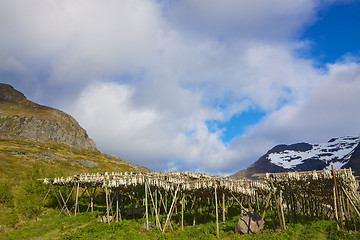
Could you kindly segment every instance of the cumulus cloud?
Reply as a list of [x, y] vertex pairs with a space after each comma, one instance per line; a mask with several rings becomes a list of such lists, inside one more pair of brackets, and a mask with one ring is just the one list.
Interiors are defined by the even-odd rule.
[[317, 1], [309, 0], [297, 0], [289, 2], [278, 0], [261, 1], [263, 0], [246, 1], [228, 0], [221, 1], [211, 0], [190, 1], [192, 0], [183, 0], [181, 1], [170, 1], [167, 11], [165, 11], [166, 15], [173, 24], [186, 31], [190, 31], [194, 34], [204, 34], [226, 39], [228, 37], [266, 41], [281, 40], [286, 41], [291, 38], [306, 24], [314, 20], [315, 7], [319, 4]]
[[230, 148], [239, 152], [237, 156], [241, 156], [242, 161], [234, 161], [244, 168], [248, 166], [269, 149], [278, 144], [290, 144], [298, 142], [321, 143], [326, 142], [334, 137], [345, 136], [358, 136], [360, 133], [360, 128], [358, 124], [360, 117], [357, 104], [360, 100], [358, 93], [360, 89], [360, 64], [353, 62], [341, 62], [328, 65], [328, 70], [321, 75], [321, 79], [316, 82], [309, 93], [309, 96], [291, 104], [287, 104], [265, 117], [260, 123], [248, 128], [245, 134], [234, 139], [231, 143]]
[[47, 71], [48, 75], [47, 81], [61, 85], [67, 82], [76, 81], [85, 81], [99, 75], [107, 75], [118, 74], [124, 71], [130, 71], [145, 65], [151, 55], [156, 49], [156, 41], [162, 30], [158, 23], [159, 19], [158, 8], [152, 1], [138, 0], [108, 1], [104, 2], [96, 0], [88, 1], [41, 1], [37, 0], [25, 1], [13, 1], [1, 1], [0, 13], [1, 17], [0, 30], [5, 38], [1, 38], [0, 43], [1, 47], [0, 56], [2, 60], [10, 56], [25, 65], [35, 69], [32, 71]]
[[160, 170], [168, 169], [177, 170], [187, 167], [201, 171], [211, 171], [228, 153], [216, 133], [210, 133], [204, 124], [204, 116], [202, 108], [197, 106], [196, 102], [186, 102], [188, 110], [178, 115], [173, 115], [161, 108], [157, 108], [152, 105], [140, 106], [136, 103], [136, 90], [124, 84], [108, 83], [96, 83], [86, 88], [72, 107], [71, 111], [84, 126], [97, 141], [98, 147], [104, 151], [118, 155], [126, 159], [134, 159], [138, 163]]
[[252, 132], [277, 139], [287, 142], [298, 141], [326, 141], [335, 136], [350, 135], [356, 135], [360, 133], [360, 128], [358, 124], [360, 117], [357, 104], [360, 100], [358, 93], [360, 89], [360, 64], [353, 62], [340, 63], [328, 65], [328, 71], [323, 75], [321, 80], [315, 83], [308, 97], [296, 103], [287, 105], [269, 115], [266, 120], [251, 130]]
[[[70, 113], [84, 126], [103, 152], [117, 155], [125, 160], [146, 166], [154, 170], [195, 170], [224, 175], [248, 166], [272, 146], [281, 142], [311, 140], [354, 132], [359, 118], [355, 110], [359, 83], [359, 65], [351, 61], [330, 64], [326, 71], [314, 68], [311, 60], [302, 59], [295, 53], [306, 48], [306, 43], [297, 41], [296, 37], [307, 25], [315, 21], [318, 9], [336, 1], [302, 0], [287, 1], [275, 0], [238, 1], [232, 0], [216, 1], [124, 0], [120, 1], [82, 0], [45, 1], [37, 0], [0, 0], [0, 74], [1, 81], [12, 84], [32, 100], [59, 108]], [[247, 128], [246, 132], [227, 145], [220, 140], [223, 130], [209, 131], [205, 122], [212, 120], [226, 122], [233, 116], [251, 109], [258, 109], [266, 113], [266, 117], [258, 124]]]

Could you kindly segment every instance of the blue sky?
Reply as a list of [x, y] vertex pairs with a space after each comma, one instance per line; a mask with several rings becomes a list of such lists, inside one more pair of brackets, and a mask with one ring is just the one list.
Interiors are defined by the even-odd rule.
[[360, 73], [359, 50], [360, 1], [342, 0], [323, 1], [319, 0], [257, 0], [249, 1], [227, 0], [161, 0], [76, 0], [48, 0], [0, 0], [0, 81], [11, 84], [33, 101], [60, 109], [72, 115], [86, 129], [101, 151], [157, 171], [193, 171], [224, 175], [231, 174], [249, 166], [276, 144], [301, 142], [322, 143], [334, 137], [359, 134]]
[[[326, 64], [333, 63], [346, 57], [353, 57], [355, 62], [360, 60], [360, 32], [359, 28], [360, 24], [360, 0], [346, 3], [340, 3], [325, 7], [319, 11], [316, 21], [308, 26], [300, 34], [301, 41], [309, 41], [311, 46], [307, 49], [301, 49], [301, 57], [313, 60], [316, 67], [321, 68], [326, 68]], [[261, 110], [251, 109], [238, 115], [234, 115], [227, 122], [215, 121], [209, 121], [207, 125], [210, 131], [216, 131], [216, 129], [224, 129], [221, 136], [221, 140], [225, 143], [229, 143], [234, 138], [244, 133], [247, 126], [254, 125], [267, 114]]]
[[206, 125], [210, 132], [215, 132], [222, 128], [222, 134], [219, 136], [224, 144], [230, 144], [231, 140], [242, 134], [246, 131], [246, 127], [249, 126], [254, 125], [260, 121], [267, 113], [254, 109], [250, 109], [237, 115], [233, 115], [230, 119], [224, 122], [214, 120], [206, 122]]
[[312, 41], [313, 45], [309, 51], [309, 56], [318, 60], [320, 65], [323, 65], [327, 63], [333, 63], [348, 54], [358, 57], [360, 53], [360, 32], [358, 28], [360, 22], [360, 18], [359, 14], [360, 10], [360, 1], [354, 1], [347, 4], [338, 4], [330, 6], [319, 12], [318, 20], [306, 29], [302, 35], [301, 39]]

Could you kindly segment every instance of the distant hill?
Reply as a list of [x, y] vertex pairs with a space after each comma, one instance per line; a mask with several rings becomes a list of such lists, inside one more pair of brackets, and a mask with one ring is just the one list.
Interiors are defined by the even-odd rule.
[[57, 109], [40, 105], [29, 100], [20, 92], [16, 90], [10, 85], [0, 83], [0, 133], [4, 139], [4, 137], [20, 137], [28, 139], [47, 140], [51, 140], [77, 147], [92, 150], [97, 150], [95, 142], [91, 139], [89, 137], [87, 133], [73, 117]]
[[0, 177], [16, 177], [32, 169], [33, 165], [39, 165], [43, 171], [44, 177], [56, 174], [73, 174], [91, 172], [118, 171], [132, 171], [139, 172], [150, 171], [149, 169], [124, 161], [115, 156], [109, 156], [98, 151], [94, 141], [90, 139], [87, 133], [73, 117], [57, 109], [40, 105], [29, 100], [20, 92], [16, 90], [10, 85], [0, 83]]
[[326, 143], [320, 144], [298, 143], [290, 145], [277, 145], [260, 158], [253, 164], [247, 168], [238, 172], [231, 176], [234, 178], [255, 178], [251, 176], [256, 173], [299, 171], [308, 171], [317, 170], [330, 169], [333, 164], [335, 169], [346, 168], [352, 168], [356, 175], [360, 175], [360, 137], [348, 137], [333, 138]]
[[[4, 231], [10, 232], [14, 229], [22, 227], [24, 222], [31, 222], [49, 209], [43, 207], [44, 201], [44, 196], [51, 195], [47, 198], [46, 205], [56, 208], [59, 199], [55, 192], [60, 194], [61, 186], [49, 194], [48, 187], [37, 179], [72, 176], [76, 174], [106, 172], [150, 172], [147, 168], [127, 162], [115, 156], [111, 156], [101, 153], [96, 147], [94, 141], [90, 139], [85, 130], [69, 115], [59, 110], [37, 104], [27, 99], [23, 94], [7, 84], [0, 84], [0, 238], [3, 239], [2, 235]], [[68, 201], [74, 202], [74, 195], [69, 194]], [[57, 211], [56, 215], [57, 219], [55, 225], [59, 220]], [[104, 194], [102, 190], [97, 194]]]
[[[36, 141], [16, 138], [12, 139], [0, 138], [0, 181], [20, 178], [24, 180], [29, 172], [33, 171], [34, 167], [40, 169], [39, 176], [40, 178], [60, 176], [67, 176], [84, 173], [111, 172], [149, 172], [150, 170], [144, 167], [133, 164], [122, 160], [115, 156], [110, 156], [97, 151], [72, 147], [66, 144], [50, 140], [42, 141]], [[10, 181], [16, 185], [17, 181]]]

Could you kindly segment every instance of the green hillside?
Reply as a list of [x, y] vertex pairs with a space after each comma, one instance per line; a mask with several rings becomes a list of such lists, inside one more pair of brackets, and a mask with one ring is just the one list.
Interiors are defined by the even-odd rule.
[[81, 173], [113, 171], [115, 172], [132, 171], [136, 172], [141, 171], [150, 171], [150, 170], [122, 160], [115, 156], [110, 156], [97, 151], [76, 148], [65, 144], [49, 140], [41, 141], [34, 141], [23, 139], [16, 138], [12, 139], [0, 139], [0, 177], [7, 179], [18, 179], [30, 171], [34, 166], [38, 166], [46, 177], [77, 174]]
[[[198, 225], [192, 226], [193, 212], [185, 212], [185, 228], [181, 231], [181, 212], [175, 212], [172, 222], [172, 229], [162, 233], [156, 228], [148, 231], [142, 227], [146, 219], [142, 217], [133, 218], [128, 215], [123, 216], [123, 220], [116, 223], [98, 223], [96, 218], [106, 212], [104, 200], [104, 196], [98, 197], [94, 213], [86, 213], [87, 199], [81, 197], [80, 205], [81, 213], [76, 217], [65, 214], [59, 216], [60, 210], [56, 198], [52, 195], [43, 201], [49, 186], [36, 179], [40, 178], [58, 176], [65, 176], [82, 173], [113, 171], [149, 171], [148, 169], [131, 164], [116, 157], [106, 155], [99, 152], [76, 148], [52, 141], [33, 141], [16, 138], [12, 139], [0, 139], [0, 239], [216, 239], [216, 229], [214, 209], [198, 209]], [[279, 223], [276, 219], [276, 211], [267, 211], [265, 229], [259, 234], [242, 235], [234, 233], [234, 227], [240, 216], [240, 207], [235, 205], [229, 208], [225, 228], [220, 230], [220, 239], [357, 239], [360, 235], [336, 230], [336, 224], [335, 220], [302, 219], [300, 223], [288, 223], [286, 231], [278, 231]], [[165, 222], [166, 214], [160, 216], [160, 221]], [[62, 193], [66, 192], [66, 188], [61, 188]], [[132, 206], [128, 199], [127, 205]]]
[[[0, 144], [0, 232], [4, 232], [20, 227], [23, 223], [40, 216], [46, 208], [41, 208], [41, 204], [48, 187], [36, 179], [48, 177], [65, 176], [83, 173], [110, 172], [122, 172], [126, 171], [135, 172], [151, 171], [144, 167], [140, 167], [122, 160], [117, 157], [104, 154], [98, 151], [77, 148], [64, 144], [49, 140], [45, 141], [35, 141], [17, 138], [9, 139], [1, 138]], [[50, 199], [49, 207], [56, 207], [54, 199]]]

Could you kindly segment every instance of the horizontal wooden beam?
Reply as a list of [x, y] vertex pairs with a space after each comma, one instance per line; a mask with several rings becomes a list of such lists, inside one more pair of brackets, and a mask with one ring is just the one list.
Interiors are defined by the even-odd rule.
[[[326, 171], [331, 171], [329, 170], [315, 170], [311, 171], [294, 171], [288, 172], [270, 173], [257, 173], [250, 176], [254, 177], [265, 178], [267, 174], [269, 174], [275, 176], [282, 176], [287, 175], [292, 173], [301, 174], [299, 175], [304, 175], [311, 174], [315, 172], [319, 174], [324, 173]], [[336, 169], [335, 172], [342, 172], [351, 171], [352, 175], [354, 172], [350, 169]], [[357, 176], [354, 177], [358, 178]]]

